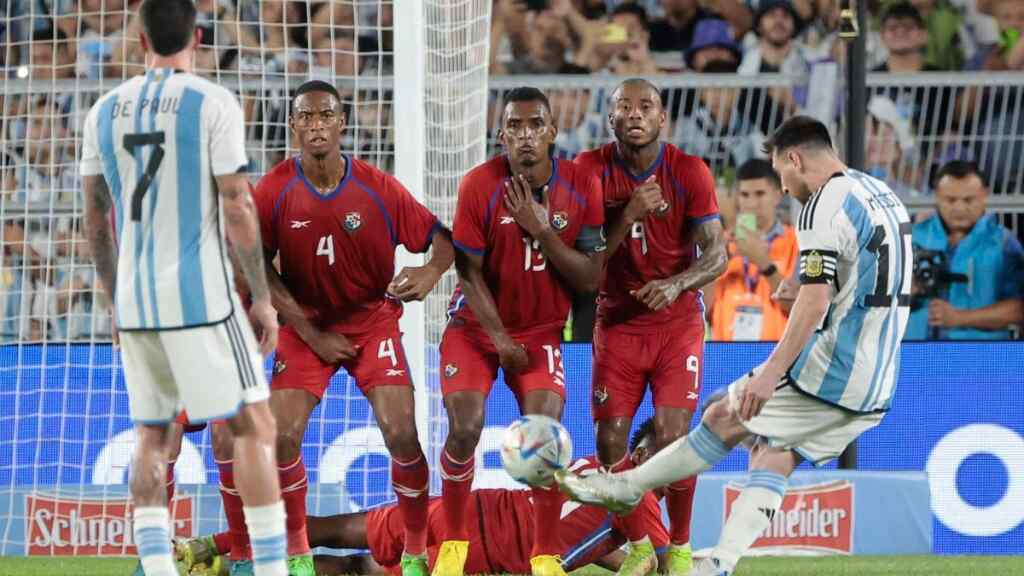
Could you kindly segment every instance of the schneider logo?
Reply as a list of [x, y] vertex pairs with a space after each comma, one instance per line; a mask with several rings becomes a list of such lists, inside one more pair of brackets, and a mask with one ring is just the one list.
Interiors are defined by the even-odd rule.
[[[754, 549], [800, 550], [847, 554], [852, 552], [854, 522], [853, 506], [854, 488], [850, 481], [836, 481], [827, 483], [793, 487], [788, 490], [781, 507], [776, 513], [769, 526], [753, 544]], [[733, 505], [742, 490], [742, 486], [730, 483], [723, 488], [725, 519], [729, 516]]]

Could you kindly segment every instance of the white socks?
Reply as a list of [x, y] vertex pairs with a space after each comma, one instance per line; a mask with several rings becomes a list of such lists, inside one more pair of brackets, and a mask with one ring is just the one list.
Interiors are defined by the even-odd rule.
[[164, 506], [156, 507], [136, 507], [133, 512], [133, 533], [139, 556], [144, 572], [148, 576], [178, 576], [171, 550], [170, 521], [168, 509]]
[[756, 470], [751, 472], [747, 485], [733, 504], [732, 511], [724, 526], [718, 544], [713, 551], [711, 557], [719, 560], [721, 565], [729, 571], [733, 570], [740, 558], [771, 523], [782, 502], [786, 487], [786, 478], [779, 474], [764, 470]]
[[255, 576], [287, 576], [287, 548], [286, 515], [283, 501], [279, 500], [271, 505], [252, 507], [247, 506], [243, 508], [251, 544], [253, 556], [253, 567]]
[[622, 473], [623, 478], [647, 490], [667, 485], [675, 481], [693, 476], [710, 468], [728, 454], [731, 448], [726, 446], [717, 435], [701, 423], [687, 435], [675, 441], [658, 452], [641, 466]]

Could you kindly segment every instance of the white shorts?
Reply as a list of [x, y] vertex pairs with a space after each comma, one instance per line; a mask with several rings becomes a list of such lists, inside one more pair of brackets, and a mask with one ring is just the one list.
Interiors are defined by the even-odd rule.
[[[752, 433], [766, 439], [771, 447], [791, 450], [816, 466], [821, 466], [840, 455], [846, 447], [863, 433], [882, 422], [884, 414], [880, 413], [861, 414], [845, 411], [796, 390], [792, 384], [780, 382], [780, 386], [755, 418], [741, 424]], [[741, 394], [752, 373], [748, 374], [729, 385], [729, 402], [734, 412], [738, 412], [742, 398]]]
[[164, 331], [132, 331], [120, 333], [121, 350], [132, 421], [142, 424], [158, 424], [173, 421], [184, 407], [190, 422], [197, 423], [233, 417], [242, 405], [266, 400], [269, 396], [269, 390], [258, 345], [248, 320], [235, 313], [226, 320], [215, 325]]

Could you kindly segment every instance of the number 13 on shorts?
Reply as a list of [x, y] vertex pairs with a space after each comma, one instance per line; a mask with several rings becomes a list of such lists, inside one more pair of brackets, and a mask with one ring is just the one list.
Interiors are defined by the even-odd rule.
[[564, 370], [560, 346], [554, 345], [546, 344], [542, 346], [546, 354], [548, 372], [552, 377], [553, 382], [561, 387], [565, 387], [565, 381]]

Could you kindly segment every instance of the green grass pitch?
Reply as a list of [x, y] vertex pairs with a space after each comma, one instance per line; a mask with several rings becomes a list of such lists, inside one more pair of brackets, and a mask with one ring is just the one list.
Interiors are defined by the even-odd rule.
[[[973, 576], [1006, 576], [1024, 573], [1024, 559], [1016, 557], [899, 556], [894, 557], [766, 558], [755, 558], [744, 560], [735, 576], [871, 576], [890, 575], [913, 576], [940, 576], [969, 574]], [[135, 564], [134, 559], [78, 558], [40, 558], [0, 557], [0, 576], [130, 576]], [[578, 576], [603, 576], [611, 573], [600, 569], [585, 568], [572, 573]]]

